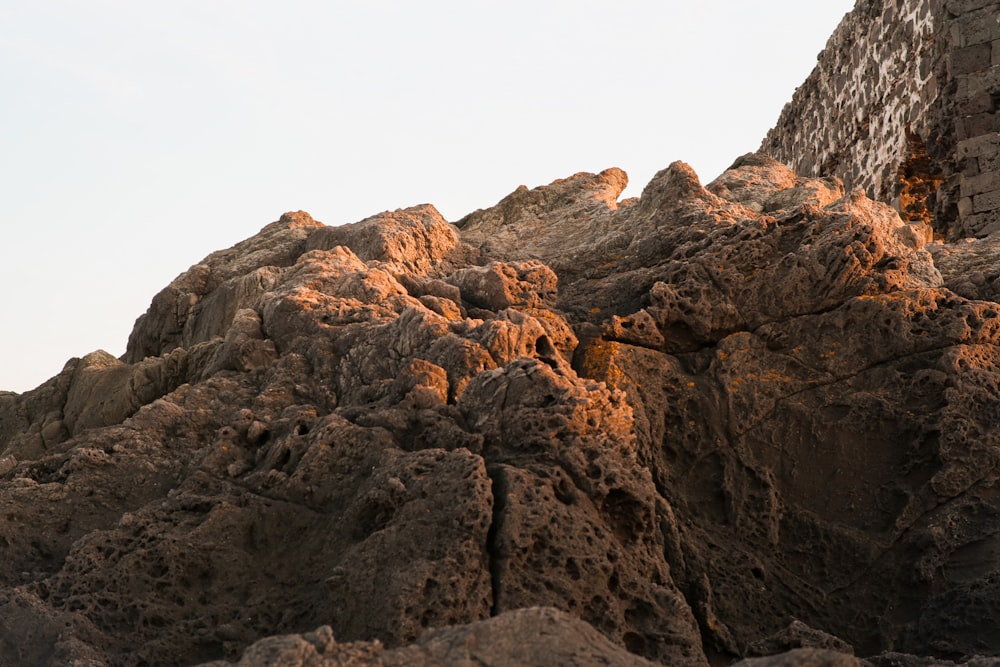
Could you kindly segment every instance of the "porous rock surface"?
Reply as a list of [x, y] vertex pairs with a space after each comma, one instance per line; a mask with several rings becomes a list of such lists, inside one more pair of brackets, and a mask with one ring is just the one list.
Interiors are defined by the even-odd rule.
[[[570, 615], [551, 608], [527, 608], [506, 612], [490, 619], [465, 625], [447, 627], [426, 632], [414, 644], [389, 650], [379, 642], [338, 643], [330, 626], [323, 626], [314, 632], [266, 638], [252, 645], [236, 663], [237, 667], [255, 667], [262, 664], [319, 667], [451, 667], [455, 665], [557, 665], [571, 667], [605, 667], [610, 664], [625, 667], [652, 667], [656, 664], [630, 653], [612, 643], [589, 625]], [[220, 661], [206, 664], [201, 667], [229, 667], [234, 663]]]
[[949, 240], [988, 236], [1000, 230], [1000, 20], [1000, 0], [856, 0], [853, 10], [845, 16], [818, 57], [814, 70], [798, 89], [761, 145], [761, 151], [787, 164], [804, 176], [839, 176], [850, 188], [859, 187], [882, 201], [892, 201], [904, 219], [931, 223], [936, 235]]
[[831, 179], [804, 179], [765, 156], [747, 155], [707, 188], [682, 162], [659, 172], [636, 200], [617, 201], [627, 181], [621, 170], [577, 175], [534, 190], [523, 189], [450, 225], [429, 205], [381, 214], [352, 225], [329, 228], [302, 212], [286, 214], [248, 240], [205, 258], [160, 292], [136, 325], [121, 361], [99, 351], [69, 362], [60, 374], [27, 394], [0, 394], [0, 663], [20, 665], [285, 665], [508, 664], [833, 665], [991, 664], [1000, 653], [1000, 500], [996, 489], [1000, 456], [1000, 311], [989, 241], [928, 245], [929, 230]]

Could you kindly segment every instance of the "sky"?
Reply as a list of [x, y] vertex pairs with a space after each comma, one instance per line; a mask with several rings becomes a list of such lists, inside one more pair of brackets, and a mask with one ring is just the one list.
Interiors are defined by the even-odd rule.
[[354, 222], [383, 211], [431, 202], [450, 220], [492, 205], [522, 184], [532, 188], [578, 172], [620, 167], [631, 177], [625, 196], [637, 196], [655, 173], [677, 159], [686, 161], [707, 184], [739, 156], [757, 148], [854, 0], [614, 0], [362, 0], [174, 0], [156, 3], [131, 0], [0, 0], [0, 303], [0, 390], [27, 391], [59, 372], [68, 360], [99, 349], [121, 356], [135, 320], [159, 290], [208, 254], [248, 238], [286, 211], [303, 210], [330, 226]]

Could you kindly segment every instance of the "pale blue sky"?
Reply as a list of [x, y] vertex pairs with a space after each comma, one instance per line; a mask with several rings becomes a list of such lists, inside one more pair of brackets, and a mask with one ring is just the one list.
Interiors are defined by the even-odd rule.
[[289, 210], [305, 210], [328, 225], [352, 222], [384, 210], [431, 202], [450, 220], [492, 204], [521, 184], [533, 187], [574, 173], [618, 166], [630, 173], [628, 196], [638, 194], [654, 173], [676, 159], [687, 161], [708, 183], [738, 156], [758, 146], [853, 0], [710, 0], [522, 1], [177, 0], [157, 3], [129, 0], [0, 0], [0, 172], [3, 240], [0, 244], [0, 285], [5, 323], [0, 333], [0, 388], [24, 392], [58, 372], [68, 359], [100, 348], [121, 356], [131, 327], [156, 292], [211, 251], [231, 246]]

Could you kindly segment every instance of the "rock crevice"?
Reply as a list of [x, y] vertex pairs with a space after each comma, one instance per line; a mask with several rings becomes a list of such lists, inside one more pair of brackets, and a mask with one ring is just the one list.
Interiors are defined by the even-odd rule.
[[749, 154], [707, 187], [681, 162], [659, 173], [638, 200], [619, 202], [624, 173], [580, 174], [534, 190], [524, 189], [452, 226], [426, 204], [331, 229], [302, 213], [287, 214], [247, 241], [205, 258], [153, 299], [121, 361], [100, 352], [70, 362], [62, 373], [31, 393], [0, 395], [0, 501], [6, 563], [0, 571], [0, 660], [37, 664], [270, 664], [283, 655], [295, 665], [450, 660], [469, 637], [488, 637], [500, 656], [511, 631], [542, 660], [533, 632], [552, 632], [554, 655], [598, 655], [617, 664], [720, 664], [782, 650], [789, 665], [806, 655], [853, 664], [886, 664], [902, 653], [949, 658], [1000, 654], [989, 598], [1000, 536], [997, 505], [1000, 308], [990, 272], [991, 242], [928, 243], [927, 222], [910, 220], [829, 178], [805, 179], [767, 157]]

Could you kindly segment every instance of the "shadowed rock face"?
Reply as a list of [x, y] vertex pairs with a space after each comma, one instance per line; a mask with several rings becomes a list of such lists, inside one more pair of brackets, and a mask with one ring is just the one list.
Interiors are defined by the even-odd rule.
[[450, 664], [492, 654], [518, 664], [782, 664], [927, 664], [913, 653], [956, 661], [1000, 653], [997, 590], [1000, 518], [996, 483], [1000, 461], [1000, 313], [988, 241], [928, 246], [928, 225], [903, 223], [894, 211], [828, 179], [803, 179], [769, 159], [750, 154], [706, 188], [681, 162], [659, 173], [636, 200], [616, 201], [627, 180], [619, 169], [577, 176], [512, 195], [451, 225], [429, 205], [384, 214], [332, 229], [301, 213], [287, 214], [247, 241], [208, 257], [165, 288], [137, 322], [122, 361], [99, 352], [69, 362], [63, 372], [31, 393], [0, 395], [0, 663], [34, 665], [221, 665]]

